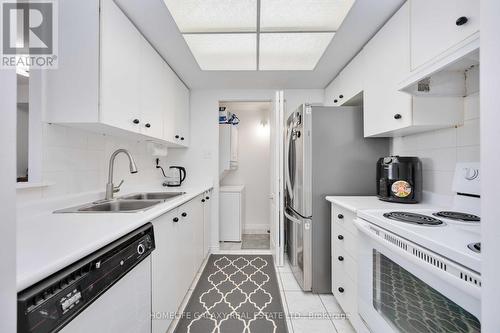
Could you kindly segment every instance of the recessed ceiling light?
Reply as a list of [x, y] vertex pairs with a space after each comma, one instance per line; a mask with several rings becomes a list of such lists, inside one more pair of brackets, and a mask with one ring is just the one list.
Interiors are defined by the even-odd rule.
[[259, 69], [262, 70], [313, 70], [335, 33], [262, 33], [260, 36], [260, 46]]
[[202, 70], [256, 70], [256, 33], [251, 33], [247, 34], [239, 33], [237, 34], [185, 34], [184, 37], [196, 60]]
[[331, 31], [336, 32], [353, 4], [355, 0], [261, 0], [261, 6], [260, 25], [261, 31]]
[[164, 0], [181, 33], [194, 32], [255, 32], [257, 24], [257, 0]]
[[352, 6], [355, 0], [184, 0], [164, 0], [172, 16], [177, 24], [198, 64], [202, 70], [313, 70]]

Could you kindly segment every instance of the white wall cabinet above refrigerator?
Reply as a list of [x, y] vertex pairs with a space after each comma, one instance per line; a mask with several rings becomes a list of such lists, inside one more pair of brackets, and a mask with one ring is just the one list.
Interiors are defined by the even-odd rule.
[[113, 0], [97, 0], [83, 1], [69, 0], [59, 3], [59, 69], [44, 72], [44, 89], [46, 90], [45, 115], [47, 122], [79, 127], [108, 134], [132, 136], [138, 139], [147, 139], [162, 142], [174, 147], [188, 146], [189, 138], [189, 90], [117, 5]]
[[362, 101], [362, 93], [364, 89], [366, 64], [366, 59], [365, 57], [366, 53], [363, 48], [340, 73], [334, 81], [325, 90], [325, 105], [330, 106], [348, 106], [361, 105]]

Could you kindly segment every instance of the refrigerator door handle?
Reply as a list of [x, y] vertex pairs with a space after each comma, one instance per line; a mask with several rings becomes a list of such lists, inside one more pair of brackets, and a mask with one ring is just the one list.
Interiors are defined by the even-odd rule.
[[285, 217], [292, 221], [293, 222], [299, 224], [303, 223], [302, 222], [301, 220], [295, 217], [290, 214], [285, 210], [284, 213]]
[[290, 200], [293, 200], [293, 193], [291, 181], [290, 176], [290, 163], [289, 159], [290, 149], [291, 141], [290, 143], [291, 138], [290, 133], [291, 128], [287, 133], [286, 147], [285, 151], [286, 161], [286, 170], [285, 174], [286, 186], [288, 194], [289, 194]]

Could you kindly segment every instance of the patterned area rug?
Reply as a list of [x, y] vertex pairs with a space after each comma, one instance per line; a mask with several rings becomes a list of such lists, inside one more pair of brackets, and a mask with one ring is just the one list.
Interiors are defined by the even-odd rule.
[[174, 332], [208, 333], [206, 332], [229, 333], [286, 333], [287, 331], [284, 312], [272, 256], [268, 255], [211, 255], [176, 328]]

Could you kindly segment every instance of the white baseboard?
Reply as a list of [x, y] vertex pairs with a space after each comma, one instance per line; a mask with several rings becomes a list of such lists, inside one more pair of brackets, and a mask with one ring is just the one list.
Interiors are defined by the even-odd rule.
[[218, 245], [216, 246], [209, 246], [209, 254], [212, 253], [218, 252], [219, 251], [219, 247]]
[[243, 227], [243, 233], [246, 234], [268, 234], [268, 231], [270, 227], [269, 225], [257, 224], [245, 224]]

